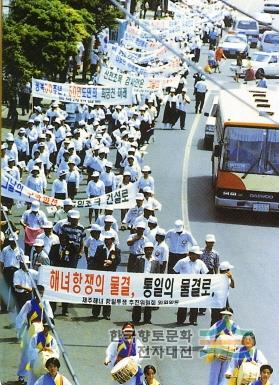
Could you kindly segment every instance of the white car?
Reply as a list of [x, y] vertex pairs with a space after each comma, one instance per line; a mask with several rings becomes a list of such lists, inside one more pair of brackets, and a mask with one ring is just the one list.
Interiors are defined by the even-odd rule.
[[242, 34], [229, 34], [224, 37], [224, 39], [219, 43], [219, 47], [223, 48], [224, 53], [226, 57], [236, 57], [240, 53], [243, 58], [247, 57], [249, 48], [246, 35]]
[[[279, 77], [279, 52], [274, 52], [270, 53], [266, 52], [262, 52], [254, 52], [251, 56], [251, 60], [250, 62], [255, 72], [257, 79], [262, 75], [269, 77]], [[247, 60], [243, 60], [242, 71], [242, 76], [244, 76], [246, 69], [247, 64]], [[236, 64], [231, 64], [230, 68], [235, 74]]]
[[258, 49], [259, 49], [266, 52], [272, 52], [279, 51], [279, 34], [278, 32], [270, 31], [265, 31], [259, 40], [258, 45]]
[[279, 13], [279, 0], [266, 0], [264, 3], [263, 11], [266, 13]]

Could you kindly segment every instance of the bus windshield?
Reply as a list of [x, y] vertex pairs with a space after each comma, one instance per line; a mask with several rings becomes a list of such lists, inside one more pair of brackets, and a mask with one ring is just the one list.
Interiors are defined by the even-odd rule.
[[267, 129], [251, 127], [226, 127], [224, 141], [222, 157], [221, 168], [223, 170], [234, 172], [239, 172], [249, 174], [269, 174], [279, 175], [279, 129]]

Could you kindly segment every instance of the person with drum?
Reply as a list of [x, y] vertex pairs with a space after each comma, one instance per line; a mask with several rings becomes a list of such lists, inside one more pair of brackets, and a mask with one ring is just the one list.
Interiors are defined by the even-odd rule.
[[[259, 367], [262, 365], [267, 364], [267, 361], [264, 355], [256, 346], [256, 339], [254, 333], [248, 330], [243, 336], [241, 341], [242, 345], [233, 355], [233, 359], [230, 363], [229, 367], [225, 374], [225, 378], [234, 380], [236, 377], [240, 384], [240, 375], [242, 378], [242, 382], [247, 381], [247, 376], [249, 376], [248, 380], [249, 383], [257, 379]], [[229, 381], [229, 385], [236, 383]]]
[[122, 327], [122, 337], [117, 341], [112, 341], [109, 345], [106, 351], [106, 356], [104, 365], [108, 367], [111, 371], [112, 376], [114, 380], [113, 384], [125, 383], [125, 385], [142, 385], [141, 377], [143, 373], [139, 364], [142, 359], [141, 352], [143, 352], [143, 345], [139, 339], [135, 335], [135, 329], [134, 324], [130, 322], [126, 322]]
[[269, 365], [267, 364], [260, 366], [260, 376], [258, 380], [257, 380], [250, 384], [253, 385], [272, 385], [269, 381], [270, 377], [273, 372], [273, 368]]
[[48, 373], [43, 375], [36, 381], [34, 385], [55, 385], [60, 384], [67, 385], [71, 385], [70, 381], [64, 376], [59, 373], [60, 363], [60, 362], [57, 358], [53, 357], [50, 357], [46, 362], [45, 367], [47, 368], [48, 372]]
[[40, 376], [45, 373], [45, 367], [44, 363], [51, 357], [59, 358], [59, 350], [58, 345], [55, 338], [50, 334], [51, 326], [47, 322], [43, 322], [43, 330], [34, 335], [31, 338], [29, 345], [29, 360], [30, 370], [27, 385], [33, 385]]
[[202, 350], [207, 353], [206, 360], [211, 363], [208, 385], [226, 385], [227, 381], [225, 377], [225, 374], [228, 369], [231, 358], [237, 344], [237, 335], [240, 335], [240, 327], [232, 320], [233, 310], [230, 308], [225, 308], [219, 313], [222, 315], [222, 319], [216, 322], [208, 331], [206, 338], [210, 340], [210, 344]]
[[[45, 321], [44, 313], [46, 312], [48, 316], [51, 320], [54, 318], [52, 310], [48, 301], [43, 300], [43, 305], [40, 301], [36, 293], [33, 299], [27, 301], [21, 309], [19, 313], [16, 318], [16, 327], [18, 335], [21, 341], [21, 349], [20, 362], [19, 367], [17, 372], [19, 384], [24, 384], [24, 377], [30, 373], [26, 370], [26, 366], [29, 361], [29, 347], [30, 337], [32, 337], [40, 327], [42, 322]], [[44, 287], [40, 285], [37, 285], [37, 289], [41, 297], [43, 297], [44, 291]]]

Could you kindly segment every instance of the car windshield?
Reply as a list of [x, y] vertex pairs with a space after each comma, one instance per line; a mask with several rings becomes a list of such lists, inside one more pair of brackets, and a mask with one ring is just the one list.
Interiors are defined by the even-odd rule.
[[243, 43], [244, 40], [239, 37], [233, 36], [228, 36], [224, 38], [224, 42], [233, 43]]
[[266, 43], [275, 44], [279, 44], [279, 34], [267, 34], [264, 39], [265, 44]]
[[251, 55], [251, 59], [252, 61], [263, 62], [268, 62], [270, 57], [270, 55], [266, 55], [261, 53], [255, 53]]
[[279, 175], [279, 129], [264, 129], [252, 127], [226, 127], [223, 150], [222, 169], [227, 171], [256, 174], [266, 174]]
[[257, 29], [257, 23], [254, 21], [240, 21], [237, 26], [237, 28], [245, 30], [253, 29]]

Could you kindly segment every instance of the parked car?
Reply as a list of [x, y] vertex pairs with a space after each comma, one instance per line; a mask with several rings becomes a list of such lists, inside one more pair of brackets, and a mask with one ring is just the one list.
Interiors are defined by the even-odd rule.
[[[279, 77], [279, 52], [272, 52], [272, 53], [257, 51], [259, 52], [254, 52], [251, 56], [251, 60], [250, 62], [256, 74], [256, 78], [260, 78], [261, 74], [267, 77]], [[244, 76], [246, 69], [247, 64], [247, 60], [244, 59], [242, 67], [242, 76]], [[236, 64], [231, 64], [230, 68], [235, 74]]]
[[248, 56], [249, 48], [246, 35], [242, 34], [227, 34], [219, 44], [219, 46], [223, 48], [224, 53], [226, 57], [236, 57], [239, 53], [244, 58]]
[[263, 11], [266, 13], [279, 13], [279, 0], [266, 0], [264, 3]]
[[258, 12], [254, 15], [257, 20], [259, 24], [259, 30], [260, 34], [264, 33], [266, 31], [270, 31], [272, 27], [272, 24], [273, 20], [271, 15], [266, 13], [260, 12]]
[[248, 42], [250, 45], [250, 47], [256, 47], [257, 45], [259, 34], [259, 24], [256, 20], [246, 17], [243, 16], [236, 19], [234, 23], [234, 31], [237, 33], [242, 33], [246, 35], [248, 40]]
[[279, 51], [279, 33], [274, 31], [267, 31], [263, 33], [263, 34], [260, 38], [258, 44], [258, 48], [263, 51], [268, 52], [272, 52]]

